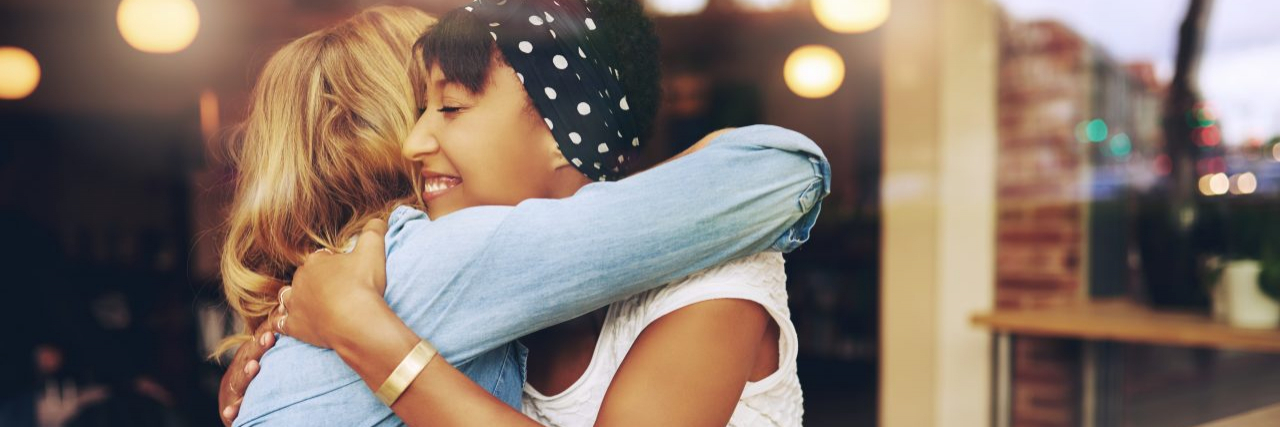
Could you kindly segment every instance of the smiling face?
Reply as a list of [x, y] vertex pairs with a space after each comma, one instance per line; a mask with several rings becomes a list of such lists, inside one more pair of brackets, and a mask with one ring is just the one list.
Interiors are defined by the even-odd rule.
[[437, 218], [467, 207], [487, 205], [514, 205], [526, 199], [566, 197], [588, 182], [585, 177], [571, 167], [558, 150], [546, 123], [532, 105], [514, 70], [499, 59], [490, 68], [486, 86], [476, 94], [462, 84], [448, 81], [437, 66], [429, 69], [424, 111], [402, 147], [403, 156], [419, 165], [424, 184], [421, 190], [430, 217]]

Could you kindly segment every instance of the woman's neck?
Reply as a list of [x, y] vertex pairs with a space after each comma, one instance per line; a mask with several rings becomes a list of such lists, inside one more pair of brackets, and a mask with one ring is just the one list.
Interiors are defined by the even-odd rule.
[[562, 167], [555, 172], [550, 187], [548, 197], [555, 199], [566, 198], [575, 194], [583, 187], [592, 182], [587, 177], [571, 167]]

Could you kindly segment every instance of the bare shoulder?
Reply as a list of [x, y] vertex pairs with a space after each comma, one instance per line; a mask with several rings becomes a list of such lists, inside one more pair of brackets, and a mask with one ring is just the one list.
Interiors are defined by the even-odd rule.
[[648, 325], [639, 336], [624, 359], [606, 394], [597, 425], [726, 425], [732, 415], [756, 364], [756, 349], [765, 333], [769, 317], [763, 307], [752, 301], [737, 299], [713, 299], [688, 305], [666, 315]]

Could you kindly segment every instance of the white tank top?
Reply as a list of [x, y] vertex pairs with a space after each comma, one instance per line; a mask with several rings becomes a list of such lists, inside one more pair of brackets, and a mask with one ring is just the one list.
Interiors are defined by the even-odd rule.
[[764, 307], [778, 325], [780, 333], [778, 370], [761, 381], [748, 383], [730, 419], [729, 426], [801, 426], [803, 397], [796, 370], [797, 338], [788, 309], [783, 256], [776, 252], [767, 252], [742, 258], [700, 272], [666, 286], [636, 295], [610, 305], [591, 360], [583, 376], [561, 394], [546, 397], [526, 383], [524, 387], [523, 412], [543, 425], [565, 427], [594, 425], [608, 387], [632, 345], [649, 324], [674, 311], [698, 302], [717, 299], [740, 299], [753, 301]]

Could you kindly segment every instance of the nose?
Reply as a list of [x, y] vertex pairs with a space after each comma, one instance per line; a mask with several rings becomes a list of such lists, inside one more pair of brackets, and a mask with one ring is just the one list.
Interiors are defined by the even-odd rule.
[[422, 115], [415, 124], [402, 147], [402, 156], [408, 160], [418, 162], [424, 162], [426, 158], [439, 152], [439, 144], [435, 136], [433, 128], [430, 123], [430, 112]]

